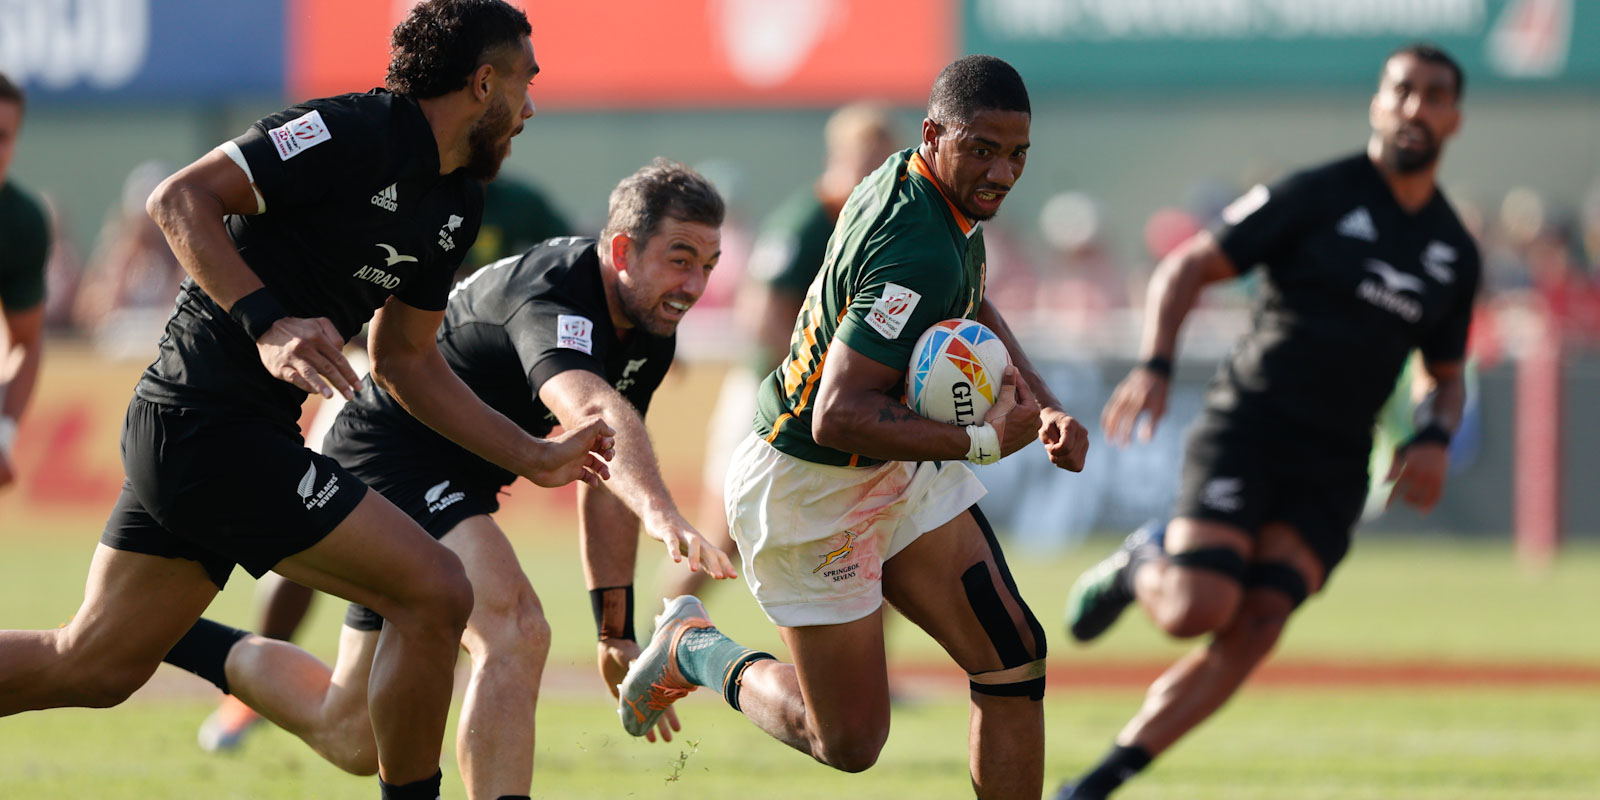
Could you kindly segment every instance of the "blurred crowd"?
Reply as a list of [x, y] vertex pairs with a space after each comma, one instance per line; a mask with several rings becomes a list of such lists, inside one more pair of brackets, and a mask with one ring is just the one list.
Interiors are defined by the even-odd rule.
[[[1102, 204], [1092, 193], [1066, 190], [1047, 199], [1035, 220], [1005, 214], [987, 223], [988, 294], [1027, 339], [1069, 347], [1079, 355], [1130, 355], [1136, 341], [1146, 282], [1158, 260], [1195, 232], [1214, 226], [1223, 208], [1256, 179], [1238, 181], [1207, 179], [1175, 195], [1179, 202], [1153, 210], [1143, 221], [1107, 220]], [[1500, 198], [1481, 199], [1468, 192], [1446, 192], [1481, 244], [1486, 276], [1473, 336], [1475, 357], [1488, 365], [1557, 337], [1569, 349], [1589, 349], [1600, 345], [1600, 184], [1576, 208], [1553, 203], [1533, 187], [1516, 187]], [[55, 242], [49, 260], [46, 324], [52, 335], [85, 338], [107, 357], [144, 358], [151, 352], [184, 273], [144, 209], [144, 199], [175, 165], [148, 160], [129, 171], [119, 198], [110, 204], [87, 256], [72, 245], [75, 220], [62, 219], [50, 202]], [[548, 236], [583, 233], [535, 186], [507, 176], [490, 188], [484, 231], [464, 271], [514, 253]], [[731, 199], [724, 253], [717, 275], [685, 333], [693, 351], [696, 330], [719, 330], [744, 278], [744, 266], [761, 224], [737, 210], [756, 190], [780, 197], [795, 187], [750, 187], [736, 165], [720, 159], [697, 165]], [[1186, 334], [1186, 355], [1203, 359], [1225, 350], [1245, 325], [1254, 285], [1247, 278], [1206, 294]], [[1117, 247], [1112, 227], [1138, 224], [1137, 248]]]

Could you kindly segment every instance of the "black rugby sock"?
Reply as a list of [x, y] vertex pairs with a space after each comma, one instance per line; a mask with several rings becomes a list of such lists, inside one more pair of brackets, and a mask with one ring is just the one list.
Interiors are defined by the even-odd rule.
[[226, 626], [201, 617], [167, 654], [163, 661], [195, 674], [214, 684], [225, 694], [231, 694], [225, 673], [225, 662], [232, 647], [249, 632]]
[[393, 785], [386, 782], [380, 777], [379, 781], [382, 800], [439, 800], [442, 775], [442, 770], [429, 778], [402, 785]]
[[1115, 745], [1097, 766], [1078, 781], [1075, 795], [1090, 798], [1104, 797], [1149, 765], [1153, 758], [1143, 747]]
[[527, 795], [502, 795], [495, 800], [531, 800], [531, 797]]

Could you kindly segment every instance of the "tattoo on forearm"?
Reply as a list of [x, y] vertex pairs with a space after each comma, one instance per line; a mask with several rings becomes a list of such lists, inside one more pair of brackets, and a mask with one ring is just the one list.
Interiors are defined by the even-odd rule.
[[878, 422], [883, 423], [901, 422], [924, 419], [908, 407], [904, 406], [887, 406], [879, 410]]

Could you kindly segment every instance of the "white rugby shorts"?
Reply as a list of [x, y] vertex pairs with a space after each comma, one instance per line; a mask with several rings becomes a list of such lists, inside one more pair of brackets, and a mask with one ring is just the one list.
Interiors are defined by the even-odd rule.
[[835, 467], [810, 462], [782, 453], [753, 432], [743, 440], [733, 457], [725, 484], [725, 503], [731, 534], [740, 549], [746, 581], [771, 622], [787, 627], [846, 623], [867, 616], [882, 604], [883, 564], [922, 534], [948, 522], [984, 497], [986, 489], [964, 462], [890, 462], [866, 468]]

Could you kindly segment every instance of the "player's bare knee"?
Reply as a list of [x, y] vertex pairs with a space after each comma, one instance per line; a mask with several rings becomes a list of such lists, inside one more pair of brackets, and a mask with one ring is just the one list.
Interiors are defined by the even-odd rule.
[[468, 649], [481, 651], [485, 657], [507, 659], [525, 669], [537, 670], [542, 668], [549, 653], [551, 637], [550, 626], [531, 588], [524, 585], [500, 597], [486, 597], [481, 601], [489, 606], [478, 609], [467, 635]]
[[380, 610], [384, 618], [393, 624], [416, 629], [442, 632], [457, 639], [465, 629], [474, 604], [473, 589], [459, 560], [450, 552], [450, 558], [439, 561], [425, 580], [413, 585], [394, 610]]
[[849, 773], [863, 772], [875, 764], [887, 739], [888, 727], [886, 723], [880, 726], [866, 725], [840, 726], [853, 728], [848, 731], [839, 731], [819, 740], [815, 747], [816, 759], [838, 770]]
[[71, 689], [75, 701], [74, 705], [92, 708], [108, 708], [121, 704], [146, 683], [154, 673], [159, 661], [147, 665], [127, 662], [108, 661], [73, 673], [74, 678]]
[[1258, 589], [1248, 592], [1230, 630], [1230, 637], [1236, 641], [1238, 646], [1259, 658], [1269, 653], [1280, 639], [1289, 619], [1296, 607], [1288, 596], [1274, 591], [1263, 591]]
[[1215, 632], [1227, 626], [1233, 619], [1239, 607], [1238, 600], [1239, 593], [1236, 587], [1230, 587], [1222, 595], [1190, 594], [1168, 599], [1155, 615], [1157, 625], [1170, 636], [1177, 638], [1191, 638]]
[[1155, 623], [1170, 636], [1181, 638], [1195, 637], [1216, 631], [1226, 626], [1238, 611], [1247, 567], [1242, 555], [1230, 549], [1221, 547], [1208, 547], [1174, 553], [1168, 559], [1171, 588], [1150, 610]]
[[362, 719], [360, 728], [354, 725], [341, 727], [320, 750], [323, 756], [338, 768], [353, 775], [366, 777], [377, 774], [379, 766], [376, 744], [372, 731], [370, 719]]

